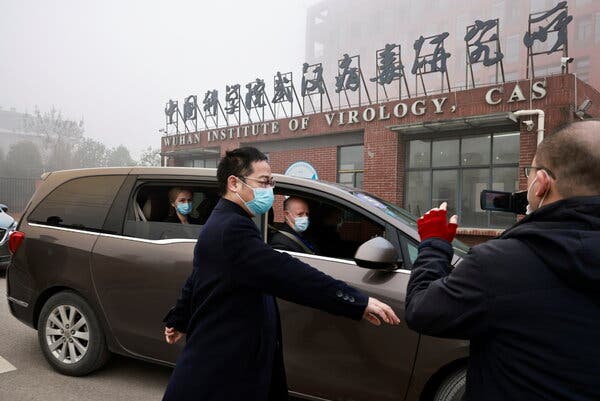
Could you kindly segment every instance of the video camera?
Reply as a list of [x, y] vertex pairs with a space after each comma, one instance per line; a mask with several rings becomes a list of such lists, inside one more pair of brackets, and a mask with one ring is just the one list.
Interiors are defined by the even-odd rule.
[[526, 214], [527, 204], [528, 204], [527, 195], [527, 191], [521, 191], [512, 193], [510, 192], [483, 190], [480, 196], [480, 200], [481, 208], [485, 210], [500, 211], [518, 214]]

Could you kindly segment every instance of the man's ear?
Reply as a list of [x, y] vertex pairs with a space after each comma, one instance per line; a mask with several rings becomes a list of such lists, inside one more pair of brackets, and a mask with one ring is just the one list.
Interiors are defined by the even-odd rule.
[[543, 170], [539, 170], [536, 172], [537, 180], [538, 184], [536, 189], [535, 194], [537, 197], [541, 197], [548, 193], [550, 189], [551, 185], [551, 180], [547, 172]]
[[239, 187], [242, 184], [239, 184], [239, 180], [235, 177], [236, 176], [230, 175], [227, 180], [227, 187], [228, 191], [236, 193], [240, 190]]

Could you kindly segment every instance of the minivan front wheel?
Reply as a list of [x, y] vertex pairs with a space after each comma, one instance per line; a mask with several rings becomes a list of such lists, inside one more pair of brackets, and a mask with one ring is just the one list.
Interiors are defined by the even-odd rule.
[[45, 357], [55, 370], [67, 375], [76, 376], [82, 376], [100, 368], [106, 363], [110, 355], [106, 345], [105, 338], [98, 320], [92, 309], [83, 298], [72, 292], [61, 292], [51, 297], [43, 306], [38, 321], [38, 339]]
[[432, 401], [461, 401], [465, 393], [466, 385], [466, 368], [461, 368], [446, 378], [442, 383], [438, 389]]

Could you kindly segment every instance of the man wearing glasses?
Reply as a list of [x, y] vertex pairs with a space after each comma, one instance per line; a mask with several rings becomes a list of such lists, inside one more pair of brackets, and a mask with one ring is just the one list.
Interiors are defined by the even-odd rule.
[[498, 238], [472, 248], [469, 254], [453, 270], [449, 264], [453, 253], [451, 243], [457, 227], [457, 216], [447, 221], [445, 203], [439, 208], [433, 209], [417, 221], [421, 242], [408, 285], [405, 316], [408, 326], [419, 332], [429, 335], [470, 340], [470, 355], [467, 372], [465, 400], [522, 400], [533, 401], [572, 400], [585, 401], [600, 400], [598, 377], [600, 370], [600, 218], [600, 121], [585, 121], [572, 124], [547, 137], [539, 146], [531, 166], [524, 168], [527, 181], [528, 215], [507, 230]]
[[241, 400], [264, 401], [283, 401], [288, 399], [285, 371], [283, 361], [279, 315], [275, 297], [357, 320], [364, 319], [373, 324], [380, 325], [380, 319], [389, 324], [398, 324], [399, 320], [390, 307], [284, 253], [276, 251], [263, 242], [259, 231], [251, 218], [268, 212], [272, 205], [274, 180], [266, 156], [256, 149], [248, 147], [228, 151], [217, 167], [217, 177], [221, 198], [203, 227], [194, 251], [193, 271], [183, 287], [180, 298], [165, 319], [165, 339], [172, 345], [186, 333], [187, 342], [178, 360], [164, 396], [164, 400], [236, 401]]

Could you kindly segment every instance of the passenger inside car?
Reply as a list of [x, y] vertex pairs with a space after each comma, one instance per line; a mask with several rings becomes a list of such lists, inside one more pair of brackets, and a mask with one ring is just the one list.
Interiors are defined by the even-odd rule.
[[169, 190], [168, 197], [170, 206], [168, 214], [163, 221], [170, 223], [193, 224], [201, 224], [199, 219], [195, 218], [191, 214], [193, 210], [193, 195], [192, 190], [187, 188], [174, 187]]
[[309, 205], [303, 198], [297, 197], [289, 197], [283, 201], [284, 224], [271, 236], [270, 245], [275, 249], [299, 252], [304, 253], [315, 254], [319, 253], [315, 245], [305, 233], [310, 224], [309, 216], [310, 212]]
[[124, 229], [124, 235], [138, 237], [152, 240], [175, 239], [196, 239], [203, 224], [211, 213], [219, 198], [215, 190], [183, 183], [176, 186], [171, 185], [147, 184], [140, 186], [131, 202]]

